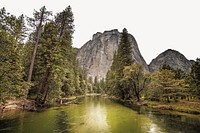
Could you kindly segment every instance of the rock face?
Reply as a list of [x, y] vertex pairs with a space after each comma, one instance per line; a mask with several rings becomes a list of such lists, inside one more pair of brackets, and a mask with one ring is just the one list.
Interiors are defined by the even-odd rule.
[[188, 60], [184, 55], [177, 51], [170, 49], [169, 49], [165, 51], [159, 55], [154, 59], [153, 59], [149, 65], [149, 69], [151, 73], [152, 72], [160, 69], [165, 64], [169, 65], [170, 66], [175, 69], [178, 68], [179, 68], [185, 72], [189, 72], [192, 65], [192, 61]]
[[[95, 34], [93, 36], [92, 40], [89, 41], [81, 47], [77, 55], [77, 59], [82, 67], [86, 70], [88, 77], [92, 77], [93, 81], [96, 76], [100, 81], [100, 79], [105, 78], [108, 71], [112, 64], [114, 52], [117, 51], [121, 35], [119, 31], [115, 29], [116, 30], [106, 31], [102, 33], [98, 32]], [[133, 57], [135, 59], [135, 63], [136, 62], [143, 65], [146, 71], [148, 71], [148, 67], [145, 61], [140, 53], [137, 43], [135, 39], [132, 35], [128, 35], [130, 36], [130, 40], [132, 45]]]

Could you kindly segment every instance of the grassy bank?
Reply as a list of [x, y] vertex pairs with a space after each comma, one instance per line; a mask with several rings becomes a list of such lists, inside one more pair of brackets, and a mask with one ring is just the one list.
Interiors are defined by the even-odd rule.
[[194, 114], [198, 114], [199, 116], [200, 112], [200, 102], [198, 101], [185, 101], [171, 102], [167, 103], [169, 102], [160, 102], [154, 101], [142, 100], [138, 102], [139, 101], [133, 100], [122, 100], [115, 97], [111, 97], [109, 96], [108, 98], [121, 103], [132, 108], [132, 107], [136, 108], [135, 107], [141, 108], [139, 107], [146, 107], [151, 109], [162, 110], [166, 110], [175, 111], [183, 113]]
[[181, 112], [192, 114], [200, 114], [200, 102], [193, 102], [187, 101], [171, 102], [170, 103], [164, 102], [159, 102], [147, 101], [143, 101], [140, 103], [142, 106], [146, 106], [150, 108], [164, 110], [169, 110]]

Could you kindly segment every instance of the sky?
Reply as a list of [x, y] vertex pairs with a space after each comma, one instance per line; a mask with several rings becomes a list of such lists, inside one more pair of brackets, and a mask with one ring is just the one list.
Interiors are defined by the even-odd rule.
[[18, 16], [22, 14], [32, 17], [34, 9], [39, 10], [42, 6], [46, 6], [47, 10], [51, 11], [55, 14], [62, 11], [69, 5], [72, 7], [72, 11], [74, 16], [75, 31], [73, 37], [73, 46], [79, 48], [85, 44], [88, 41], [92, 39], [92, 35], [98, 32], [103, 32], [106, 30], [119, 29], [117, 30], [122, 31], [125, 27], [128, 31], [128, 32], [134, 36], [138, 44], [141, 53], [144, 58], [148, 64], [157, 56], [162, 52], [168, 49], [173, 49], [178, 51], [184, 55], [190, 60], [196, 60], [197, 56], [200, 58], [200, 10], [200, 4], [199, 0], [16, 0], [0, 0], [0, 8], [5, 7], [7, 11], [14, 15]]

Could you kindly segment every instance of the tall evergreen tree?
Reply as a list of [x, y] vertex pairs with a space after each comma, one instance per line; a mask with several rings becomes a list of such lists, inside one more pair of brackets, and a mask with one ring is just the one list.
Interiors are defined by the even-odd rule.
[[130, 43], [128, 31], [124, 28], [121, 34], [120, 42], [118, 47], [117, 54], [114, 54], [113, 61], [111, 68], [112, 69], [108, 72], [106, 80], [108, 89], [113, 91], [109, 91], [115, 94], [114, 95], [123, 99], [124, 99], [126, 94], [125, 95], [124, 91], [125, 93], [124, 88], [125, 90], [124, 86], [125, 84], [123, 80], [123, 70], [125, 66], [128, 66], [135, 62], [134, 61], [132, 57], [132, 50], [131, 43]]
[[1, 101], [5, 99], [6, 98], [14, 98], [19, 97], [26, 96], [26, 90], [22, 87], [26, 85], [25, 84], [23, 77], [24, 73], [23, 72], [23, 68], [21, 60], [20, 49], [18, 41], [18, 39], [22, 36], [18, 33], [23, 33], [23, 32], [22, 28], [18, 25], [22, 24], [21, 22], [22, 18], [18, 19], [17, 17], [6, 12], [5, 8], [2, 8], [0, 11], [0, 58], [0, 93], [0, 99]]
[[66, 77], [64, 81], [64, 85], [62, 88], [62, 89], [66, 94], [67, 95], [74, 95], [75, 91], [78, 93], [81, 93], [81, 89], [80, 91], [78, 80], [80, 80], [77, 68], [73, 68], [76, 66], [76, 56], [72, 47], [72, 40], [74, 29], [74, 23], [73, 25], [74, 20], [72, 10], [70, 6], [69, 5], [66, 9], [59, 13], [55, 16], [55, 22], [57, 26], [58, 30], [58, 34], [61, 45], [61, 53], [63, 57], [65, 69]]
[[72, 10], [70, 6], [69, 5], [66, 9], [59, 13], [55, 16], [55, 21], [57, 25], [58, 29], [58, 34], [60, 39], [65, 39], [65, 41], [67, 41], [71, 43], [72, 37], [72, 35], [74, 31], [74, 23], [73, 25], [74, 20]]
[[121, 34], [120, 42], [118, 48], [117, 54], [118, 64], [117, 63], [118, 67], [118, 71], [117, 71], [120, 77], [123, 77], [123, 70], [125, 66], [127, 66], [131, 65], [134, 61], [132, 57], [132, 49], [131, 44], [129, 39], [129, 35], [127, 30], [128, 29], [124, 28]]
[[52, 12], [46, 11], [46, 9], [44, 5], [40, 10], [40, 12], [36, 11], [35, 11], [33, 15], [34, 15], [34, 18], [28, 18], [29, 25], [34, 28], [35, 31], [33, 32], [35, 33], [34, 38], [34, 46], [35, 44], [33, 52], [30, 66], [28, 76], [28, 80], [26, 81], [30, 82], [32, 77], [33, 69], [36, 55], [39, 41], [41, 35], [43, 23], [47, 21], [48, 20], [48, 16], [52, 14], [50, 13]]

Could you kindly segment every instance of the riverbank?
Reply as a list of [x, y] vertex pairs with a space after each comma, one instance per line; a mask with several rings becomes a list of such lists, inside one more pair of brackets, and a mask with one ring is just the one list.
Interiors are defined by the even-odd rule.
[[38, 110], [36, 108], [35, 102], [34, 100], [24, 99], [6, 99], [4, 103], [0, 103], [0, 113], [2, 113], [15, 110], [25, 110], [34, 111]]
[[63, 105], [76, 104], [78, 104], [78, 100], [81, 98], [85, 97], [86, 96], [99, 96], [102, 94], [94, 93], [88, 93], [88, 94], [76, 96], [67, 97], [63, 98], [60, 99], [60, 103], [58, 104]]
[[[139, 102], [138, 102], [135, 100], [122, 100], [115, 97], [108, 96], [106, 95], [102, 95], [102, 96], [119, 102], [127, 106], [131, 107], [135, 107], [139, 108], [142, 107], [146, 107], [151, 109], [162, 110], [167, 110], [174, 111], [191, 114], [200, 114], [200, 102], [194, 101], [187, 101], [169, 102], [171, 103], [165, 102], [160, 102], [154, 101], [142, 100]], [[34, 100], [20, 99], [16, 100], [5, 100], [7, 101], [3, 104], [0, 104], [0, 113], [6, 112], [8, 111], [19, 110], [36, 111], [42, 109], [47, 108], [46, 106], [42, 107], [37, 107]], [[74, 96], [63, 98], [59, 101], [61, 102], [54, 105], [48, 107], [57, 106], [63, 106], [73, 104], [78, 104], [80, 99], [83, 97], [88, 96], [98, 96], [102, 94], [91, 93], [91, 94], [82, 95], [78, 96]]]
[[139, 101], [131, 100], [123, 100], [112, 97], [108, 97], [111, 98], [113, 100], [115, 100], [120, 102], [130, 107], [146, 107], [151, 109], [162, 110], [176, 111], [182, 113], [195, 114], [200, 115], [200, 102], [194, 101], [185, 101], [171, 102], [167, 103], [169, 102], [160, 102], [154, 101], [142, 100], [138, 102]]
[[149, 101], [145, 101], [140, 104], [154, 109], [169, 110], [181, 112], [185, 113], [194, 114], [200, 114], [200, 102], [193, 102], [187, 101], [171, 102], [170, 103], [164, 102], [155, 102]]
[[37, 104], [34, 100], [26, 99], [9, 99], [5, 100], [5, 102], [4, 103], [0, 103], [0, 113], [1, 113], [17, 110], [35, 111], [42, 110], [49, 107], [56, 106], [63, 106], [73, 104], [78, 104], [78, 100], [83, 97], [86, 96], [93, 96], [102, 95], [100, 94], [95, 93], [92, 93], [88, 94], [76, 96], [73, 96], [69, 97], [61, 98], [59, 102], [55, 104], [51, 105], [43, 105]]

